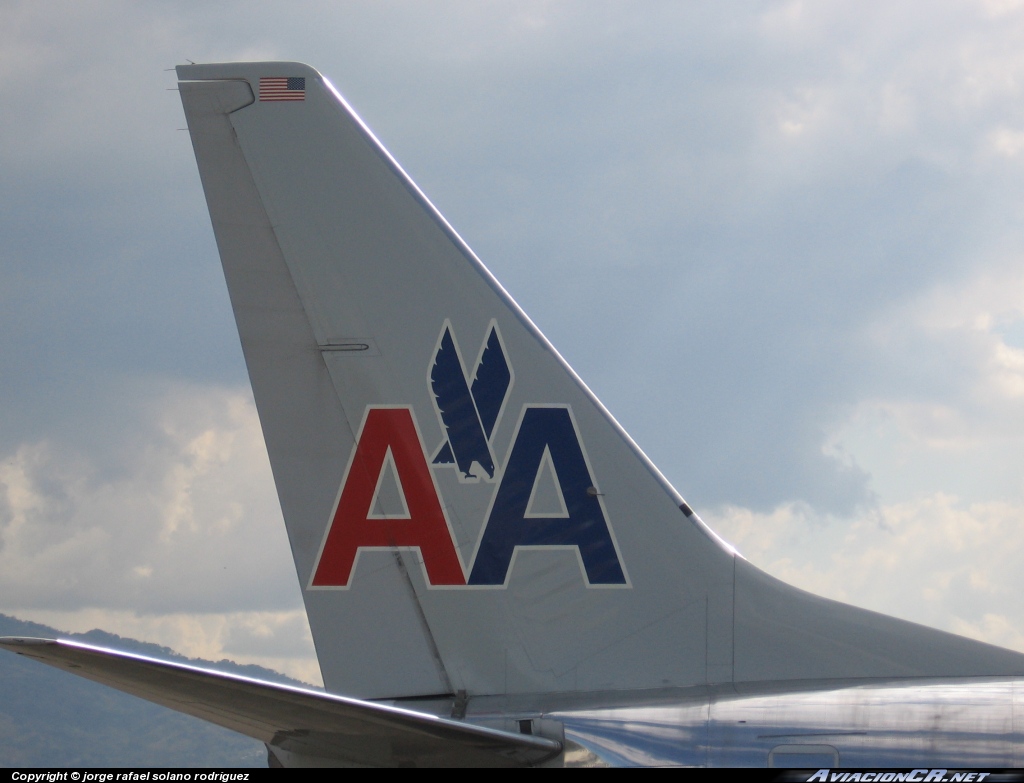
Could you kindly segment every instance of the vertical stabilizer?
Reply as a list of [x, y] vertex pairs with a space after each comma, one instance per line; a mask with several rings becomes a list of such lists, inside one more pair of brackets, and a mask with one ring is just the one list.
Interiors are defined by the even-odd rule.
[[471, 695], [686, 686], [746, 679], [964, 673], [964, 669], [1021, 667], [1011, 654], [807, 595], [770, 579], [738, 558], [699, 521], [341, 98], [315, 70], [296, 62], [179, 66], [180, 89], [325, 682], [329, 690], [373, 698], [465, 692]]

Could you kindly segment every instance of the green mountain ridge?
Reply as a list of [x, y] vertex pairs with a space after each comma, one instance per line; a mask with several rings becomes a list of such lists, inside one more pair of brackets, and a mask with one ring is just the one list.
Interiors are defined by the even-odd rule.
[[[266, 750], [260, 742], [11, 653], [0, 651], [0, 767], [266, 767]], [[43, 625], [0, 614], [0, 636], [63, 638], [283, 684], [311, 687], [265, 667], [238, 664], [227, 659], [215, 662], [184, 657], [169, 648], [124, 637], [96, 629], [83, 634], [68, 634]]]

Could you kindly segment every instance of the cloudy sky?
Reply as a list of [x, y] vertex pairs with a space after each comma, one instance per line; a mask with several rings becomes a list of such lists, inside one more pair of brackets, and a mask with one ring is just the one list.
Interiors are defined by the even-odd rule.
[[312, 647], [191, 148], [170, 68], [187, 60], [294, 59], [322, 70], [697, 511], [753, 562], [798, 587], [1024, 651], [1024, 213], [1024, 2], [1020, 0], [680, 3], [514, 2], [20, 2], [0, 3], [0, 513], [0, 611], [77, 632], [97, 627], [170, 645], [187, 654], [260, 662], [316, 682]]

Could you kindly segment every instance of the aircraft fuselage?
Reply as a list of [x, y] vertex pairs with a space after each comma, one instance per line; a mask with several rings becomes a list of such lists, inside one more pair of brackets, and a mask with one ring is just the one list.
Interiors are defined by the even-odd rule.
[[885, 768], [1002, 768], [1020, 765], [1024, 751], [1024, 678], [927, 679], [865, 682], [859, 685], [823, 682], [756, 684], [714, 689], [593, 695], [568, 708], [545, 704], [543, 710], [520, 709], [506, 699], [474, 699], [466, 719], [512, 730], [525, 730], [563, 740], [566, 749], [559, 766], [673, 766], [822, 768], [826, 767]]

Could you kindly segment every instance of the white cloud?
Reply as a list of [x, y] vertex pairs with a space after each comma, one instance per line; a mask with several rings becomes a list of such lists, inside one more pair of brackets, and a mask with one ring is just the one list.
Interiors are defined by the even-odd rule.
[[1024, 150], [1024, 132], [1000, 126], [989, 134], [989, 145], [995, 153], [1006, 158], [1017, 158]]
[[848, 521], [819, 517], [806, 507], [784, 505], [765, 515], [728, 506], [706, 515], [707, 521], [752, 562], [782, 580], [815, 593], [860, 606], [1024, 651], [1024, 636], [1016, 629], [1024, 628], [1024, 574], [1018, 565], [1024, 553], [1024, 503], [962, 503], [952, 496], [937, 494], [909, 502], [887, 505]]
[[1024, 0], [980, 0], [981, 7], [990, 15], [994, 17], [999, 17], [1011, 14], [1020, 14], [1024, 9]]
[[248, 390], [178, 385], [144, 404], [140, 417], [147, 425], [137, 433], [145, 448], [127, 466], [111, 474], [88, 454], [75, 453], [56, 441], [22, 444], [0, 464], [0, 612], [49, 622], [64, 630], [87, 630], [92, 627], [167, 644], [188, 655], [262, 661], [306, 672], [313, 653], [256, 411]]
[[996, 499], [1017, 502], [1024, 498], [1024, 483], [1018, 469], [1024, 449], [1024, 350], [1013, 342], [1017, 331], [1024, 327], [1024, 280], [1014, 260], [996, 256], [985, 265], [987, 270], [967, 281], [940, 284], [892, 308], [864, 328], [864, 349], [884, 371], [864, 384], [864, 395], [831, 427], [824, 451], [870, 473], [872, 490], [885, 503], [894, 503], [940, 492], [953, 493], [970, 503]]
[[262, 600], [280, 608], [283, 595], [292, 606], [298, 606], [297, 581], [287, 557], [288, 547], [256, 412], [248, 391], [180, 385], [142, 404], [143, 430], [136, 433], [143, 447], [115, 473], [105, 473], [97, 458], [54, 440], [23, 444], [0, 465], [0, 594], [7, 606], [107, 606], [113, 608], [190, 608], [198, 611], [256, 609]]

